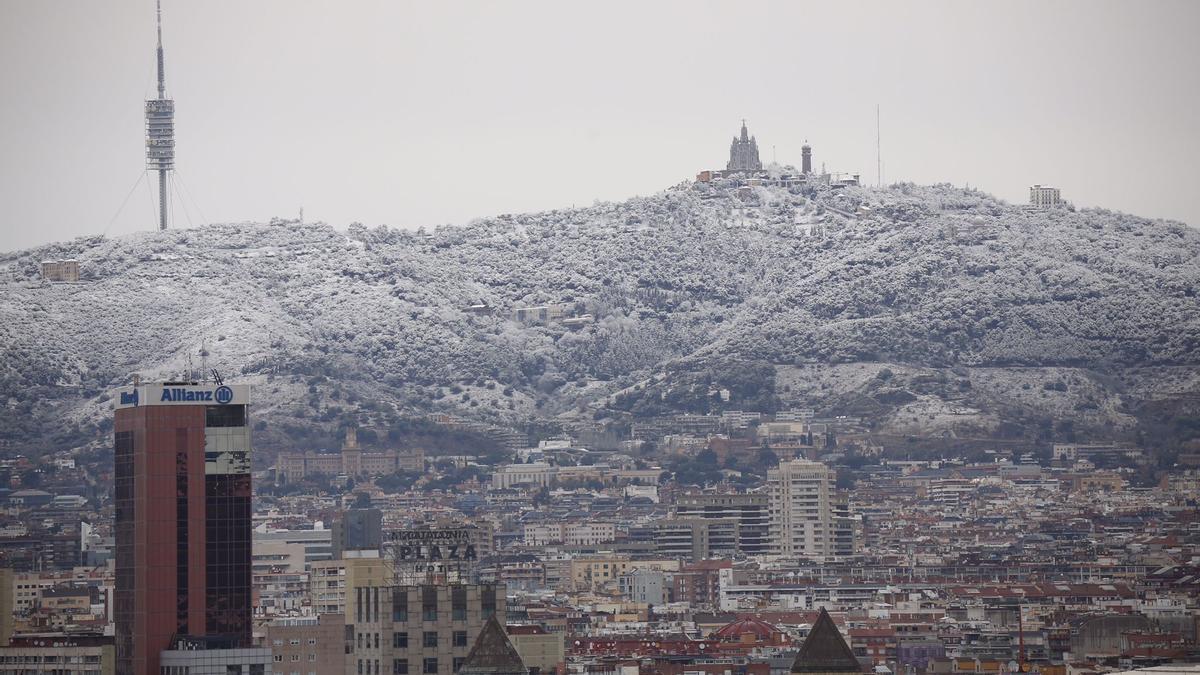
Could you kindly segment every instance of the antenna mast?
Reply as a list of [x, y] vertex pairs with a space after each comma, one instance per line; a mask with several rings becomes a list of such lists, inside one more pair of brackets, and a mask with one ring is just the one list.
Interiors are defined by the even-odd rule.
[[157, 88], [158, 98], [146, 101], [145, 106], [147, 137], [146, 143], [147, 161], [147, 169], [157, 171], [159, 180], [159, 230], [166, 230], [168, 225], [168, 172], [174, 169], [174, 102], [165, 96], [165, 79], [164, 52], [162, 44], [161, 15], [161, 0], [157, 1], [157, 47], [156, 51], [157, 69]]
[[877, 103], [877, 187], [882, 187], [882, 171], [880, 133], [880, 107]]

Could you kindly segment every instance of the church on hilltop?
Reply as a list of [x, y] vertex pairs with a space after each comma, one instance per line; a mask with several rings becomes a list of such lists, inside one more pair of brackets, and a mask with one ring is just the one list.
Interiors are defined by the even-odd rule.
[[756, 139], [748, 135], [748, 131], [744, 118], [739, 137], [733, 139], [730, 149], [730, 157], [727, 167], [727, 171], [761, 171], [763, 167], [760, 158]]
[[696, 183], [739, 188], [761, 185], [771, 185], [791, 188], [805, 185], [822, 184], [835, 189], [860, 184], [859, 174], [827, 174], [822, 166], [820, 174], [814, 173], [812, 165], [812, 148], [806, 140], [801, 147], [801, 166], [799, 170], [792, 166], [781, 166], [773, 163], [768, 167], [764, 167], [760, 157], [756, 138], [750, 135], [744, 118], [739, 136], [735, 136], [731, 142], [728, 161], [725, 170], [704, 170], [697, 174]]

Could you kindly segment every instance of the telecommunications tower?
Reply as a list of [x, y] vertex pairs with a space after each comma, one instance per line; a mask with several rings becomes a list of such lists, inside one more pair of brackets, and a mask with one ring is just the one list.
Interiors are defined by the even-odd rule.
[[174, 169], [174, 102], [165, 96], [164, 61], [161, 24], [161, 0], [158, 0], [157, 9], [158, 42], [157, 47], [157, 84], [158, 98], [145, 101], [147, 140], [147, 169], [158, 171], [159, 205], [159, 230], [167, 230], [168, 218], [168, 173]]

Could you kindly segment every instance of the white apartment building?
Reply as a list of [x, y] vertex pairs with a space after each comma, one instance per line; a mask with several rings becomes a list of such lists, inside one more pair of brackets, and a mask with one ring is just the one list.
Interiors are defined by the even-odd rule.
[[801, 557], [822, 559], [851, 554], [853, 550], [853, 525], [846, 511], [846, 502], [836, 492], [836, 472], [825, 464], [808, 460], [799, 459], [781, 462], [778, 468], [768, 471], [768, 488], [771, 550], [773, 554], [786, 557]]
[[1030, 205], [1036, 208], [1050, 208], [1058, 206], [1061, 204], [1060, 190], [1051, 186], [1033, 185], [1030, 189]]
[[563, 544], [571, 546], [585, 546], [614, 541], [617, 527], [612, 523], [596, 522], [554, 522], [552, 523], [536, 523], [526, 524], [523, 529], [523, 540], [526, 546], [543, 546], [551, 544]]
[[512, 464], [499, 467], [492, 475], [492, 488], [497, 489], [507, 489], [517, 485], [534, 485], [544, 487], [548, 487], [555, 478], [558, 471], [557, 467], [544, 463], [531, 463], [529, 464]]

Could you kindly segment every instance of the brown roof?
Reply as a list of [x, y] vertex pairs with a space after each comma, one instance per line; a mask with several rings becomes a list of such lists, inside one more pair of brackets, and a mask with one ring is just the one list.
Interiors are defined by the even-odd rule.
[[510, 641], [504, 629], [493, 614], [484, 626], [459, 670], [460, 675], [527, 675], [528, 671], [519, 654]]
[[816, 622], [796, 656], [791, 668], [791, 673], [826, 673], [833, 672], [862, 673], [862, 667], [826, 610], [822, 607]]

